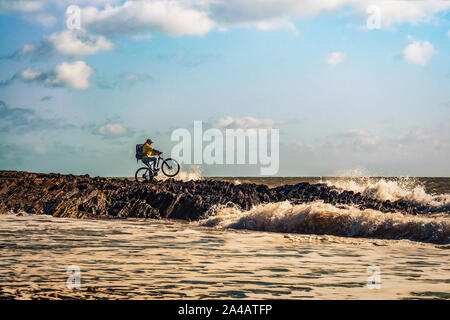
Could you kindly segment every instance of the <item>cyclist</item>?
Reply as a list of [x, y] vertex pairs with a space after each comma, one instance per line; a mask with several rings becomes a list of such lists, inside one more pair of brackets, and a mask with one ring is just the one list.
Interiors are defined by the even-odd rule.
[[151, 162], [153, 166], [151, 169], [154, 170], [156, 165], [157, 160], [155, 156], [156, 156], [162, 153], [161, 151], [155, 149], [151, 146], [153, 142], [150, 138], [149, 139], [148, 138], [143, 146], [142, 150], [144, 154], [144, 157], [142, 158], [142, 162], [146, 164], [149, 168]]

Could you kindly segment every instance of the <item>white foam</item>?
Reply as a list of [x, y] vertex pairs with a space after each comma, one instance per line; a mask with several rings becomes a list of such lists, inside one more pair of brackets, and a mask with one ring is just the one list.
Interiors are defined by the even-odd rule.
[[426, 193], [424, 186], [420, 184], [416, 179], [405, 177], [397, 178], [394, 180], [381, 178], [361, 177], [353, 177], [351, 178], [343, 178], [335, 181], [327, 180], [323, 182], [330, 186], [335, 186], [342, 189], [361, 193], [366, 196], [372, 197], [384, 201], [388, 200], [390, 201], [405, 200], [411, 202], [430, 205], [435, 207], [450, 206], [450, 194], [444, 194], [434, 195]]
[[203, 226], [211, 226], [225, 228], [244, 229], [277, 232], [336, 235], [340, 236], [363, 237], [394, 239], [406, 239], [444, 243], [450, 243], [450, 219], [443, 217], [437, 218], [406, 215], [399, 213], [383, 213], [372, 209], [361, 210], [352, 206], [336, 206], [318, 201], [296, 205], [286, 201], [258, 205], [247, 211], [242, 211], [238, 206], [217, 206], [210, 209], [210, 216], [199, 222]]
[[[180, 172], [174, 177], [172, 177], [176, 180], [185, 181], [198, 180], [202, 179], [202, 170], [200, 166], [196, 165], [193, 165], [189, 167], [185, 169], [185, 168], [181, 167]], [[163, 174], [160, 170], [156, 178], [158, 180], [166, 180], [169, 178]]]

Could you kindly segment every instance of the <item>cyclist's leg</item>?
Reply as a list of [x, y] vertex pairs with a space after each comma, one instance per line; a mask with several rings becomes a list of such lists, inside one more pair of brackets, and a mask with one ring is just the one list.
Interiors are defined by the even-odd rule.
[[142, 162], [152, 170], [154, 170], [156, 166], [156, 158], [154, 157], [144, 157], [143, 159], [142, 157]]
[[150, 158], [148, 157], [143, 157], [141, 160], [146, 166], [150, 168], [149, 163]]
[[148, 161], [149, 161], [149, 163], [151, 162], [153, 166], [152, 167], [153, 171], [156, 167], [156, 157], [150, 157]]

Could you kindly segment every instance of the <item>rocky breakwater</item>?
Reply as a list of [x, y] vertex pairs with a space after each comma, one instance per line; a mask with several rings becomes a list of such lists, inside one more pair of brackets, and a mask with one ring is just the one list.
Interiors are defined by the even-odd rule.
[[204, 216], [214, 205], [237, 205], [246, 211], [254, 205], [271, 202], [289, 201], [295, 204], [319, 200], [336, 205], [348, 204], [364, 209], [368, 208], [386, 212], [399, 212], [413, 214], [430, 213], [430, 207], [405, 201], [381, 201], [352, 192], [339, 189], [322, 184], [301, 183], [294, 185], [286, 185], [270, 189], [266, 185], [250, 184], [237, 185], [227, 182], [211, 180], [181, 181], [171, 179], [152, 183], [138, 183], [127, 179], [91, 177], [87, 175], [44, 174], [12, 171], [0, 171], [0, 213], [23, 212], [34, 214], [45, 214], [60, 217], [85, 218], [124, 218], [128, 217], [151, 218], [169, 218], [189, 220], [197, 220]]

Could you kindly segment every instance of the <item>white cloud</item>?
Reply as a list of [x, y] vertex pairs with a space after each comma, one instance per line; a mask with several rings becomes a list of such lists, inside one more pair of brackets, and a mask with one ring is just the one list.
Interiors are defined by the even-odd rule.
[[64, 62], [57, 65], [54, 70], [47, 72], [34, 71], [30, 68], [16, 74], [10, 79], [6, 81], [3, 81], [2, 86], [10, 85], [12, 81], [18, 79], [27, 82], [36, 82], [41, 83], [46, 86], [55, 87], [63, 87], [79, 89], [86, 89], [90, 87], [89, 78], [93, 71], [94, 70], [83, 61], [76, 61], [72, 63]]
[[53, 27], [57, 24], [57, 18], [54, 16], [50, 14], [42, 13], [43, 14], [33, 15], [33, 16], [37, 22], [38, 22], [43, 25], [43, 26], [48, 28]]
[[332, 135], [326, 137], [323, 146], [328, 149], [337, 149], [357, 151], [370, 151], [377, 147], [379, 141], [379, 137], [363, 130], [350, 130], [345, 132]]
[[66, 30], [59, 33], [55, 33], [49, 36], [44, 38], [44, 41], [49, 44], [53, 51], [64, 56], [85, 56], [95, 54], [101, 51], [106, 51], [110, 50], [115, 46], [103, 36], [96, 36], [81, 32]]
[[23, 11], [28, 12], [37, 11], [43, 8], [45, 4], [41, 1], [37, 1], [15, 0], [0, 0], [0, 13], [6, 12], [17, 11]]
[[24, 12], [34, 12], [42, 10], [49, 6], [60, 7], [66, 7], [70, 5], [102, 5], [115, 3], [121, 0], [0, 0], [0, 13], [17, 11]]
[[[366, 10], [369, 6], [377, 6], [381, 14], [380, 19], [382, 29], [398, 24], [407, 23], [413, 24], [433, 22], [436, 16], [450, 9], [450, 1], [440, 0], [419, 0], [415, 1], [403, 0], [287, 0], [162, 0], [130, 0], [126, 1], [112, 0], [40, 0], [33, 1], [21, 0], [0, 0], [0, 12], [21, 11], [37, 11], [51, 5], [61, 7], [71, 4], [83, 6], [88, 5], [83, 11], [83, 21], [96, 31], [107, 33], [134, 33], [138, 31], [154, 31], [163, 32], [170, 35], [181, 35], [185, 34], [202, 35], [213, 29], [225, 30], [235, 26], [253, 26], [262, 30], [269, 30], [278, 27], [291, 30], [292, 20], [311, 17], [332, 12], [343, 12], [347, 15], [357, 16], [364, 21], [368, 18]], [[100, 9], [103, 4], [107, 6]]]
[[9, 59], [15, 58], [19, 58], [23, 57], [30, 56], [37, 53], [39, 48], [34, 45], [30, 44], [26, 44], [20, 49], [16, 51], [13, 54], [3, 57]]
[[329, 54], [326, 59], [326, 63], [332, 65], [336, 65], [341, 63], [345, 60], [346, 56], [347, 55], [343, 52], [333, 52]]
[[404, 0], [398, 1], [367, 1], [363, 1], [364, 5], [368, 6], [368, 2], [380, 8], [380, 17], [381, 27], [390, 27], [397, 24], [408, 23], [415, 25], [419, 23], [427, 23], [432, 22], [435, 17], [438, 13], [448, 11], [450, 8], [450, 2], [441, 0], [433, 1], [426, 1], [422, 0], [416, 1], [408, 1]]
[[125, 135], [129, 133], [127, 129], [122, 125], [118, 123], [108, 123], [106, 124], [101, 126], [96, 130], [97, 134], [104, 136], [121, 136]]
[[31, 45], [27, 44], [26, 46], [25, 44], [23, 48], [19, 50], [17, 54], [20, 55], [26, 55], [34, 51], [35, 49], [36, 51], [36, 47], [33, 45]]
[[389, 27], [396, 24], [408, 23], [415, 24], [425, 22], [431, 22], [438, 13], [444, 12], [450, 8], [450, 1], [415, 1], [399, 0], [395, 1], [365, 0], [306, 0], [302, 1], [294, 0], [286, 0], [282, 1], [270, 0], [212, 0], [206, 2], [210, 15], [215, 22], [222, 26], [236, 25], [254, 23], [256, 24], [262, 21], [281, 19], [285, 20], [312, 17], [322, 14], [346, 10], [354, 15], [358, 16], [364, 20], [368, 19], [366, 10], [369, 6], [373, 5], [378, 7], [381, 14], [381, 27]]
[[418, 127], [410, 129], [410, 131], [391, 140], [392, 144], [402, 148], [414, 146], [426, 146], [432, 147], [436, 149], [445, 149], [449, 150], [450, 142], [450, 122], [448, 122], [443, 124], [436, 128], [431, 129], [427, 129]]
[[235, 129], [254, 129], [252, 128], [270, 129], [277, 125], [283, 122], [270, 119], [261, 119], [250, 117], [236, 118], [230, 117], [232, 116], [228, 116], [219, 119], [215, 122], [214, 122], [212, 126], [219, 129], [228, 129], [226, 128]]
[[387, 135], [383, 131], [383, 137], [377, 135], [377, 133], [364, 130], [353, 130], [345, 132], [340, 132], [324, 137], [318, 137], [312, 140], [298, 143], [287, 143], [282, 151], [288, 158], [289, 153], [293, 153], [289, 158], [293, 159], [295, 165], [302, 163], [302, 168], [317, 175], [334, 175], [342, 169], [355, 168], [366, 168], [374, 175], [394, 176], [399, 175], [432, 176], [442, 176], [442, 172], [448, 172], [450, 168], [448, 160], [450, 155], [450, 122], [447, 122], [436, 124], [431, 128], [416, 127], [397, 135]]
[[295, 35], [293, 36], [298, 36], [300, 33], [292, 22], [284, 20], [280, 20], [279, 19], [275, 20], [267, 21], [262, 21], [255, 24], [255, 26], [258, 30], [267, 31], [278, 29], [290, 31]]
[[31, 81], [36, 79], [43, 73], [39, 72], [31, 71], [33, 70], [29, 68], [19, 73], [19, 77], [24, 80], [27, 81]]
[[215, 24], [208, 16], [207, 12], [192, 8], [184, 7], [181, 1], [167, 1], [157, 0], [155, 1], [128, 1], [123, 4], [114, 7], [108, 6], [101, 10], [94, 7], [89, 7], [82, 9], [83, 24], [87, 25], [87, 27], [101, 33], [112, 34], [134, 33], [144, 31], [155, 31], [177, 36], [184, 35], [202, 35], [213, 29]]
[[403, 51], [403, 58], [408, 61], [415, 64], [421, 65], [423, 66], [427, 64], [432, 57], [436, 52], [436, 51], [431, 43], [427, 41], [417, 41], [410, 38], [412, 41]]
[[208, 2], [208, 7], [214, 20], [221, 25], [236, 25], [252, 23], [258, 23], [263, 21], [280, 20], [282, 19], [287, 20], [293, 18], [311, 17], [325, 12], [338, 9], [344, 5], [355, 1], [343, 0], [335, 0], [331, 1], [321, 0], [307, 0], [303, 1], [291, 0], [280, 1], [270, 0], [250, 0], [246, 1], [236, 0], [214, 0]]
[[77, 62], [70, 63], [64, 62], [56, 66], [55, 71], [55, 78], [49, 81], [54, 85], [59, 85], [79, 89], [86, 89], [90, 87], [89, 80], [89, 76], [93, 73], [93, 69], [89, 66], [83, 61], [75, 61]]
[[108, 51], [114, 49], [114, 44], [104, 37], [103, 36], [91, 35], [83, 31], [72, 30], [65, 30], [44, 37], [40, 44], [38, 46], [27, 44], [9, 57], [11, 58], [28, 56], [32, 56], [38, 58], [45, 56], [52, 55], [68, 57], [81, 57], [95, 54], [104, 51]]

